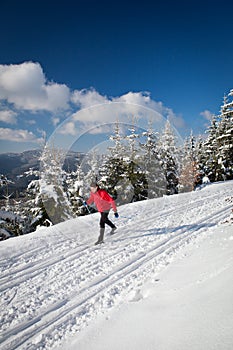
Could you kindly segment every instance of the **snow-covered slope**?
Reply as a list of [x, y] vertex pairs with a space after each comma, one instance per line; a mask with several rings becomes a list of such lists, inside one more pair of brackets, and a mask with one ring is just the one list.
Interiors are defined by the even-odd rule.
[[82, 217], [27, 235], [7, 240], [0, 243], [0, 259], [1, 279], [0, 284], [1, 298], [0, 303], [1, 329], [0, 350], [17, 349], [23, 350], [56, 349], [68, 350], [115, 349], [208, 349], [231, 350], [233, 342], [232, 328], [233, 320], [233, 310], [232, 306], [233, 288], [232, 278], [233, 268], [232, 250], [233, 246], [233, 226], [222, 222], [229, 218], [232, 205], [233, 181], [223, 183], [212, 184], [199, 191], [130, 204], [119, 208], [120, 219], [111, 218], [118, 225], [118, 232], [113, 236], [106, 235], [105, 244], [94, 247], [98, 234], [99, 213]]

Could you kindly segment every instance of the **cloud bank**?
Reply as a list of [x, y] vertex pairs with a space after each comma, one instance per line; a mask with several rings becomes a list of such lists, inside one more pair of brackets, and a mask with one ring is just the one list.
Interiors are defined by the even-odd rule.
[[26, 130], [18, 129], [20, 130], [15, 130], [8, 128], [0, 128], [0, 140], [5, 140], [15, 142], [31, 142], [36, 143], [38, 144], [43, 142], [43, 139], [41, 138], [37, 138], [33, 133]]
[[35, 112], [41, 110], [45, 110], [51, 112], [55, 112], [60, 109], [68, 109], [69, 105], [70, 93], [69, 89], [66, 85], [49, 82], [47, 81], [39, 63], [25, 62], [17, 65], [0, 65], [0, 100], [5, 100], [10, 104], [12, 104], [15, 108]]
[[0, 110], [0, 121], [4, 123], [12, 124], [16, 124], [17, 123], [17, 119], [16, 117], [17, 115], [18, 114], [13, 111], [9, 110]]
[[[40, 64], [36, 62], [25, 62], [20, 64], [0, 65], [0, 122], [17, 127], [18, 122], [18, 116], [22, 113], [25, 120], [25, 125], [36, 128], [36, 124], [30, 123], [31, 117], [26, 120], [27, 114], [34, 114], [34, 121], [38, 118], [42, 119], [40, 111], [47, 116], [43, 121], [45, 129], [48, 122], [55, 127], [67, 117], [67, 122], [60, 131], [65, 135], [73, 135], [76, 133], [77, 123], [90, 127], [94, 126], [98, 123], [115, 122], [119, 115], [124, 115], [127, 120], [127, 104], [131, 104], [131, 109], [140, 119], [140, 107], [144, 107], [152, 110], [158, 119], [162, 116], [169, 119], [175, 127], [181, 127], [185, 125], [182, 117], [177, 117], [170, 108], [165, 107], [162, 102], [158, 102], [152, 99], [150, 93], [142, 91], [140, 92], [129, 92], [121, 96], [115, 97], [109, 97], [101, 94], [93, 88], [71, 91], [67, 85], [49, 81], [47, 79]], [[1, 139], [7, 139], [16, 142], [38, 141], [34, 133], [36, 129], [30, 131], [19, 128], [19, 130], [1, 127]], [[114, 104], [114, 113], [105, 112], [103, 108], [100, 114], [90, 107], [110, 104]]]

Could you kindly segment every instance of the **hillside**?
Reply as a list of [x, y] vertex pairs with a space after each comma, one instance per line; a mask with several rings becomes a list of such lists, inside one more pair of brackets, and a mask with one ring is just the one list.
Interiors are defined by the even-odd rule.
[[[24, 173], [31, 168], [35, 170], [40, 170], [40, 158], [42, 151], [38, 150], [31, 150], [20, 153], [4, 153], [0, 154], [0, 175], [4, 175], [14, 183], [8, 185], [8, 189], [5, 187], [0, 188], [0, 199], [6, 192], [13, 193], [13, 197], [26, 189], [30, 181], [36, 177], [30, 176], [26, 177]], [[64, 163], [64, 169], [71, 171], [75, 169], [77, 165], [77, 161], [81, 162], [84, 155], [83, 153], [77, 152], [69, 151], [66, 156]]]
[[177, 350], [186, 349], [197, 350], [212, 349], [231, 350], [233, 342], [232, 328], [233, 318], [233, 309], [232, 305], [233, 289], [232, 281], [233, 265], [232, 255], [233, 241], [232, 224], [225, 222], [230, 216], [232, 207], [233, 181], [223, 183], [211, 184], [199, 191], [171, 196], [125, 205], [119, 208], [120, 219], [113, 219], [118, 227], [117, 233], [113, 236], [106, 235], [105, 244], [98, 246], [93, 245], [98, 235], [99, 213], [75, 219], [23, 236], [9, 239], [0, 243], [1, 333], [0, 346], [1, 350], [15, 349], [22, 350], [57, 349], [62, 350], [135, 349]]

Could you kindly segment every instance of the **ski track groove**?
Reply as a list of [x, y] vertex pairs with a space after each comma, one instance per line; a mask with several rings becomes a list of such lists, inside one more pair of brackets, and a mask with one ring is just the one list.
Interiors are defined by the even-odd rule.
[[[38, 259], [33, 262], [28, 262], [28, 266], [24, 266], [20, 268], [16, 268], [10, 273], [5, 273], [4, 275], [4, 271], [1, 275], [1, 281], [0, 286], [4, 283], [4, 288], [0, 287], [0, 290], [1, 292], [7, 289], [12, 287], [12, 285], [6, 288], [6, 284], [13, 278], [15, 282], [15, 278], [16, 278], [15, 274], [20, 274], [18, 273], [22, 272], [20, 277], [27, 275], [34, 272], [46, 269], [49, 266], [60, 262], [60, 260], [65, 260], [65, 253], [62, 253], [63, 257], [55, 258], [56, 259], [53, 258], [49, 260], [46, 259], [47, 258], [46, 254], [39, 260], [42, 260], [42, 263], [38, 263]], [[36, 248], [29, 252], [25, 252], [25, 253], [14, 256], [14, 260], [21, 258], [26, 255], [27, 259], [28, 260], [31, 256], [34, 257], [31, 253], [33, 253], [36, 251], [40, 251], [40, 248]], [[90, 248], [88, 245], [83, 248], [79, 246], [76, 251], [71, 253], [69, 249], [67, 256], [68, 260], [70, 256], [79, 253], [83, 253]], [[56, 246], [56, 250], [63, 246], [63, 242]], [[51, 252], [50, 246], [49, 248], [48, 246], [49, 251], [49, 255], [54, 254], [54, 251]], [[167, 215], [167, 211], [166, 213], [159, 215]], [[170, 213], [174, 210], [169, 210]], [[44, 262], [45, 258], [47, 262], [46, 263]], [[8, 281], [3, 279], [8, 278]], [[24, 280], [20, 280], [18, 284], [22, 281]], [[164, 209], [160, 210], [164, 212]], [[3, 269], [6, 269], [5, 265]], [[36, 272], [34, 276], [38, 275], [36, 274]], [[67, 248], [70, 249], [70, 247]], [[9, 270], [9, 265], [8, 268]]]
[[[217, 210], [206, 217], [196, 221], [190, 225], [188, 232], [186, 232], [186, 227], [177, 229], [175, 234], [170, 233], [170, 237], [166, 237], [160, 242], [158, 242], [144, 253], [139, 251], [143, 249], [139, 246], [139, 250], [138, 255], [133, 257], [130, 261], [126, 262], [121, 266], [117, 265], [112, 272], [105, 276], [96, 278], [91, 284], [82, 287], [78, 292], [79, 297], [77, 302], [77, 292], [75, 292], [62, 301], [54, 304], [43, 314], [37, 316], [31, 320], [20, 325], [4, 333], [0, 343], [5, 343], [4, 348], [13, 350], [17, 349], [26, 342], [37, 335], [37, 334], [45, 329], [47, 334], [62, 324], [66, 319], [70, 312], [80, 313], [93, 298], [101, 295], [108, 290], [117, 286], [121, 280], [129, 280], [131, 275], [138, 270], [138, 276], [141, 277], [140, 269], [145, 270], [149, 264], [163, 255], [167, 256], [181, 247], [182, 245], [187, 243], [187, 236], [189, 241], [193, 235], [197, 234], [208, 226], [208, 222], [215, 221], [215, 224], [224, 217], [231, 205]], [[88, 250], [97, 251], [93, 248], [87, 247], [72, 253], [73, 258], [77, 254]], [[125, 245], [123, 249], [117, 250], [116, 254], [121, 254], [125, 249]], [[121, 233], [118, 240], [121, 240], [120, 236], [126, 236]], [[8, 337], [16, 336], [13, 340]], [[49, 266], [51, 261], [44, 267]], [[44, 321], [45, 318], [49, 318], [48, 320]], [[115, 243], [113, 238], [112, 244]]]
[[[29, 263], [26, 267], [14, 270], [9, 274], [1, 278], [4, 285], [4, 287], [0, 287], [1, 292], [15, 285], [19, 284], [25, 280], [23, 277], [28, 275], [32, 275], [33, 273], [33, 277], [39, 274], [44, 270], [50, 266], [54, 265], [61, 262], [60, 261], [68, 260], [66, 261], [72, 260], [71, 257], [77, 255], [77, 253], [82, 253], [86, 250], [88, 250], [88, 245], [86, 248], [78, 249], [74, 252], [71, 253], [61, 254], [63, 256], [61, 256], [48, 260], [47, 259], [45, 263], [43, 258], [43, 262], [39, 263], [37, 261], [33, 263]], [[15, 279], [14, 280], [13, 284], [7, 285], [7, 284], [11, 279]], [[14, 275], [16, 274], [20, 274], [20, 276], [18, 277]], [[7, 278], [9, 279], [5, 281], [6, 277]]]
[[[190, 207], [193, 207], [193, 204], [200, 204], [207, 200], [209, 198], [215, 199], [213, 198], [218, 198], [219, 194], [215, 194], [215, 195], [205, 197], [204, 199], [195, 199], [197, 200], [190, 202], [187, 207], [187, 203], [183, 204], [183, 203], [176, 207], [176, 210], [181, 210], [179, 209], [185, 208], [186, 213], [188, 211]], [[27, 260], [31, 257], [35, 258], [34, 257], [33, 253], [37, 251], [40, 251], [40, 248], [37, 248], [30, 250], [30, 252], [25, 252], [21, 254], [15, 255], [13, 259], [12, 260], [13, 262], [23, 258], [23, 256], [28, 256]], [[168, 215], [174, 213], [174, 209], [166, 209], [162, 208], [156, 213], [158, 214], [160, 218]], [[56, 249], [61, 248], [59, 247], [64, 247], [64, 241], [66, 244], [67, 240], [61, 240], [58, 245], [57, 243]], [[37, 259], [34, 263], [30, 262], [28, 268], [35, 266], [38, 266], [38, 261]], [[16, 268], [10, 275], [19, 272], [22, 270], [24, 271], [27, 267], [24, 267], [17, 270]], [[2, 278], [7, 277], [7, 274], [4, 275], [4, 272], [1, 273]], [[48, 247], [49, 253], [47, 254], [51, 255], [51, 250], [49, 245]], [[5, 262], [5, 260], [1, 258], [0, 263], [0, 267], [1, 265], [1, 261]], [[46, 256], [43, 255], [43, 259], [42, 257], [41, 260], [44, 260]], [[84, 249], [84, 250], [89, 249], [87, 245]], [[134, 223], [130, 223], [129, 225], [134, 225]], [[6, 266], [3, 266], [4, 270], [6, 269]], [[8, 269], [12, 266], [7, 266]], [[69, 245], [67, 248], [70, 249]], [[53, 250], [52, 253], [54, 253]], [[52, 260], [51, 263], [53, 263]]]
[[[35, 261], [31, 261], [28, 263], [28, 267], [26, 266], [19, 268], [15, 267], [14, 273], [19, 273], [22, 269], [23, 271], [29, 267], [29, 268], [37, 264], [39, 260], [45, 260], [46, 257], [47, 259], [47, 255], [50, 255], [55, 253], [51, 246], [47, 246], [47, 251], [43, 251], [43, 257], [41, 258], [36, 258], [36, 260], [35, 259], [35, 255], [33, 254], [37, 251], [41, 253], [41, 248], [39, 248], [33, 249], [28, 252], [28, 251], [21, 254], [15, 255], [12, 259], [12, 265], [10, 266], [4, 266], [5, 260], [6, 259], [2, 259], [0, 262], [0, 267], [1, 265], [1, 261], [3, 261], [3, 263], [1, 275], [5, 277], [12, 274], [7, 273], [3, 273], [6, 268], [13, 268], [15, 264], [18, 265], [22, 259], [25, 261], [29, 260], [34, 259]], [[64, 247], [64, 242], [68, 242], [66, 240], [56, 245], [56, 249], [58, 249], [61, 247], [65, 248]], [[79, 246], [79, 250], [80, 248], [82, 246]], [[70, 247], [71, 246], [67, 247], [69, 249]]]
[[[184, 208], [188, 211], [189, 207], [193, 206], [194, 203], [197, 204], [200, 202], [200, 204], [207, 200], [209, 198], [218, 198], [219, 194], [215, 194], [206, 197], [203, 199], [197, 199], [193, 201], [188, 204], [190, 206], [188, 207], [187, 208], [187, 203], [183, 204], [183, 203], [177, 206], [175, 210]], [[22, 259], [25, 255], [26, 257], [28, 256], [27, 260], [31, 257], [35, 258], [33, 257], [35, 256], [31, 254], [36, 252], [37, 251], [41, 252], [40, 251], [41, 248], [36, 248], [29, 251], [19, 254], [15, 255], [12, 260], [12, 266], [16, 260], [17, 261], [18, 261], [20, 257]], [[162, 208], [156, 213], [158, 213], [160, 217], [166, 216], [170, 214], [174, 213], [174, 209], [166, 209]], [[65, 239], [66, 240], [59, 241], [59, 242], [56, 247], [56, 248], [63, 247], [67, 240]], [[49, 252], [48, 254], [51, 254], [51, 247], [49, 246], [47, 247]], [[0, 259], [0, 265], [1, 267], [1, 262], [5, 263], [5, 259]], [[6, 277], [3, 272], [2, 277]], [[13, 272], [18, 273], [17, 269]], [[6, 266], [3, 265], [3, 268], [6, 269]], [[135, 223], [131, 223], [128, 225], [132, 225]], [[11, 266], [7, 266], [7, 268], [13, 267]], [[137, 214], [133, 215], [137, 217]], [[35, 264], [35, 266], [37, 262], [36, 260]], [[44, 261], [44, 257], [43, 255], [43, 259]], [[67, 248], [70, 249], [70, 247]], [[24, 270], [24, 269], [25, 268], [21, 269]], [[19, 271], [21, 270], [20, 268]]]
[[[42, 263], [36, 264], [37, 263], [30, 264], [25, 268], [19, 269], [13, 271], [7, 276], [8, 280], [5, 280], [6, 276], [1, 277], [2, 281], [0, 285], [0, 291], [2, 292], [12, 288], [19, 285], [28, 279], [24, 277], [30, 276], [30, 279], [35, 277], [39, 275], [49, 267], [52, 267], [53, 265], [60, 264], [60, 262], [71, 262], [77, 260], [77, 253], [85, 254], [82, 258], [84, 261], [86, 256], [90, 256], [91, 252], [94, 256], [98, 247], [90, 247], [89, 245], [84, 248], [79, 249], [75, 249], [75, 251], [71, 252], [70, 251], [65, 254], [64, 253], [59, 257]], [[116, 249], [116, 253], [114, 255], [114, 260], [117, 255], [121, 254], [125, 249], [127, 245], [122, 248]], [[75, 267], [77, 271], [84, 269], [80, 261], [79, 266]], [[105, 258], [105, 262], [106, 261], [113, 259], [113, 255]], [[64, 272], [59, 275], [60, 276], [65, 275], [70, 271], [66, 269]], [[89, 269], [94, 263], [90, 263], [84, 267]], [[74, 266], [70, 266], [69, 269], [72, 270]], [[49, 279], [51, 283], [54, 279]], [[1, 284], [3, 285], [1, 288]], [[130, 243], [127, 244], [130, 245]], [[19, 276], [16, 275], [19, 274]]]

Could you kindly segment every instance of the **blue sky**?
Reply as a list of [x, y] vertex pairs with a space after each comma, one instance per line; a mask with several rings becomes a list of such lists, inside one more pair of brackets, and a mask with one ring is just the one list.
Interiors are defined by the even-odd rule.
[[59, 140], [71, 137], [73, 142], [83, 132], [103, 123], [114, 122], [112, 115], [97, 114], [93, 117], [79, 112], [95, 105], [112, 102], [117, 103], [137, 104], [156, 111], [169, 120], [184, 138], [192, 129], [195, 134], [202, 134], [208, 125], [211, 114], [218, 114], [225, 94], [233, 88], [233, 54], [232, 39], [233, 35], [232, 18], [233, 5], [231, 1], [198, 1], [105, 1], [23, 1], [2, 2], [1, 6], [0, 95], [0, 152], [17, 152], [40, 147], [44, 133], [48, 139], [54, 132], [62, 135]]

